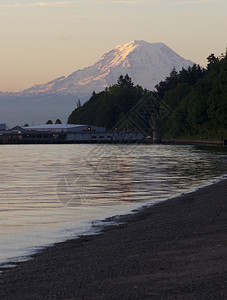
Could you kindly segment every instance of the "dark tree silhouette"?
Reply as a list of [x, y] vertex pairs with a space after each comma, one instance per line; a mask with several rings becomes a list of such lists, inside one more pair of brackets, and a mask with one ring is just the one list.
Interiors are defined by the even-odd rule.
[[125, 77], [122, 75], [120, 75], [117, 81], [117, 86], [121, 88], [123, 87], [132, 88], [134, 84], [128, 74], [126, 74]]

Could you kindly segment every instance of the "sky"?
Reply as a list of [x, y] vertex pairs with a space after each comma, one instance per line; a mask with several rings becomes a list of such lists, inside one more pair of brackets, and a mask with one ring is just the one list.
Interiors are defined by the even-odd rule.
[[106, 52], [118, 45], [127, 43], [133, 40], [144, 40], [151, 43], [162, 42], [175, 51], [181, 56], [205, 67], [207, 63], [206, 59], [212, 52], [217, 56], [226, 51], [227, 5], [227, 0], [73, 0], [69, 1], [57, 0], [0, 0], [0, 35], [1, 39], [0, 60], [0, 91], [17, 92], [37, 84], [41, 84], [62, 76], [67, 76], [78, 69], [82, 69], [93, 64]]

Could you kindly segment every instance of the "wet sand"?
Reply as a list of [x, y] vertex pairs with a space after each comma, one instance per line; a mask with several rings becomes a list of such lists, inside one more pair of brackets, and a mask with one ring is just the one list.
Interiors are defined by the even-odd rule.
[[119, 225], [115, 226], [104, 227], [102, 234], [83, 237], [54, 245], [35, 255], [32, 260], [20, 263], [16, 268], [5, 270], [0, 277], [0, 299], [207, 299], [227, 299], [227, 179], [216, 184], [201, 189], [195, 192], [151, 206], [131, 215], [121, 217]]

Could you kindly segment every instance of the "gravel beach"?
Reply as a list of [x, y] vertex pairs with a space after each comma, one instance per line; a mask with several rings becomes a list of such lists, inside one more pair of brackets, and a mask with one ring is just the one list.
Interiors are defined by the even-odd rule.
[[227, 299], [227, 179], [218, 183], [202, 188], [197, 191], [143, 209], [133, 214], [120, 217], [118, 226], [108, 226], [104, 227], [101, 234], [86, 236], [54, 245], [33, 256], [32, 260], [19, 263], [17, 267], [4, 270], [0, 277], [0, 299], [157, 299]]

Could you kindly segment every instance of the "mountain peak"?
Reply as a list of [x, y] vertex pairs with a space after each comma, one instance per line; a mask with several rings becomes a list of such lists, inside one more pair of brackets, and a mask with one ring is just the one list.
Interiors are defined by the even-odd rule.
[[108, 52], [109, 53], [114, 50], [116, 50], [120, 52], [123, 56], [127, 56], [128, 55], [132, 52], [137, 48], [139, 47], [145, 49], [154, 48], [152, 49], [163, 47], [163, 46], [168, 47], [163, 43], [150, 43], [143, 40], [134, 40], [130, 42], [129, 43], [117, 45], [114, 49]]
[[127, 74], [131, 77], [133, 82], [140, 85], [144, 88], [151, 90], [153, 90], [155, 85], [166, 78], [174, 68], [178, 71], [182, 69], [182, 67], [187, 68], [193, 65], [193, 62], [184, 59], [162, 42], [156, 43], [150, 43], [143, 40], [134, 40], [128, 43], [118, 45], [106, 53], [93, 65], [82, 70], [78, 70], [74, 72], [66, 78], [62, 77], [51, 81], [43, 85], [37, 85], [29, 89], [22, 92], [23, 93], [31, 94], [35, 93], [48, 94], [74, 94], [83, 101], [83, 100], [88, 99], [93, 91], [99, 92], [108, 86], [115, 84], [119, 76]]
[[129, 42], [124, 44], [117, 45], [115, 48], [121, 47], [122, 48], [128, 48], [132, 47], [132, 48], [140, 46], [140, 47], [159, 46], [166, 46], [163, 42], [151, 43], [148, 42], [143, 40], [133, 40]]

